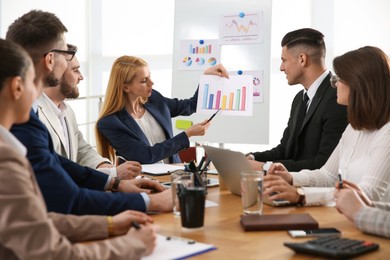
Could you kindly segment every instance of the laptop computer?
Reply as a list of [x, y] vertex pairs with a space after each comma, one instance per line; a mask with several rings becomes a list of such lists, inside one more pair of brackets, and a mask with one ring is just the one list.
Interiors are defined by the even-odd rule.
[[[241, 196], [240, 172], [247, 170], [252, 170], [251, 166], [243, 153], [237, 151], [233, 151], [204, 145], [203, 147], [208, 157], [212, 162], [226, 186], [227, 186], [231, 193], [236, 195]], [[283, 206], [292, 205], [289, 201], [285, 200], [274, 200], [272, 201], [268, 199], [268, 196], [264, 196], [263, 201], [266, 204], [274, 206]]]

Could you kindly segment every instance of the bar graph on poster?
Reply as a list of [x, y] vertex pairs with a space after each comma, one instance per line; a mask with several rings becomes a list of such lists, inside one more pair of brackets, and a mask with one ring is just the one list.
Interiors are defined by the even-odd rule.
[[229, 80], [218, 76], [202, 75], [200, 78], [197, 107], [197, 113], [204, 114], [212, 114], [221, 107], [220, 115], [250, 116], [253, 114], [253, 76], [249, 75], [230, 76]]

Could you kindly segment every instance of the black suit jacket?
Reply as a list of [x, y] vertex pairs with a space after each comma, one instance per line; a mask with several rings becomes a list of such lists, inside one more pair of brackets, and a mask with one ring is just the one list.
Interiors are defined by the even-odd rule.
[[323, 166], [338, 143], [348, 123], [346, 106], [337, 104], [337, 91], [330, 84], [330, 79], [331, 73], [329, 73], [320, 85], [313, 99], [307, 112], [297, 138], [294, 137], [294, 133], [300, 104], [303, 97], [303, 90], [297, 93], [292, 103], [289, 121], [279, 145], [271, 150], [253, 153], [255, 160], [264, 162], [269, 161], [282, 162], [289, 171], [299, 171], [303, 169], [317, 169]]
[[47, 129], [32, 110], [30, 114], [30, 118], [28, 122], [23, 124], [15, 125], [10, 130], [28, 150], [27, 156], [32, 166], [40, 188], [46, 203], [48, 211], [52, 211], [66, 214], [70, 213], [80, 215], [88, 214], [107, 215], [113, 215], [128, 209], [142, 211], [146, 211], [145, 202], [140, 194], [109, 193], [103, 191], [105, 185], [108, 179], [108, 175], [90, 168], [81, 166], [67, 159], [56, 154], [54, 150], [51, 138]]

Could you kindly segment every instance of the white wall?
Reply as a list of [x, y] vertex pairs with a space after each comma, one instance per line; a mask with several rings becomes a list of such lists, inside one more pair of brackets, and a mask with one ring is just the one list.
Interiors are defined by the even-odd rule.
[[[86, 79], [80, 85], [81, 95], [99, 95], [104, 94], [109, 71], [114, 59], [124, 54], [141, 56], [149, 61], [156, 88], [168, 97], [171, 92], [172, 55], [174, 0], [144, 0], [140, 1], [116, 0], [71, 0], [63, 1], [41, 0], [0, 0], [0, 37], [4, 38], [8, 25], [15, 19], [31, 9], [40, 9], [56, 13], [68, 28], [67, 41], [79, 46], [78, 56]], [[324, 32], [327, 48], [327, 68], [332, 69], [331, 63], [334, 56], [365, 45], [375, 45], [390, 53], [390, 37], [388, 37], [390, 1], [384, 0], [273, 0], [271, 48], [270, 145], [235, 145], [225, 144], [225, 147], [245, 152], [266, 149], [278, 144], [287, 122], [292, 98], [303, 87], [287, 85], [284, 74], [279, 71], [281, 46], [280, 42], [283, 36], [289, 31], [304, 27], [311, 27]], [[78, 111], [77, 118], [79, 123], [93, 122], [97, 115], [97, 100], [88, 101], [76, 101], [71, 104]], [[91, 125], [81, 127], [89, 142], [95, 143]]]

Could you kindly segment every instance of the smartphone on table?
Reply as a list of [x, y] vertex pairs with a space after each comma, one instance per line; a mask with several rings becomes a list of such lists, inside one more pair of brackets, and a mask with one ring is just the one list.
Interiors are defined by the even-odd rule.
[[334, 228], [320, 228], [320, 229], [300, 230], [288, 230], [289, 235], [292, 237], [311, 237], [330, 236], [339, 236], [342, 234], [341, 233], [338, 229]]

